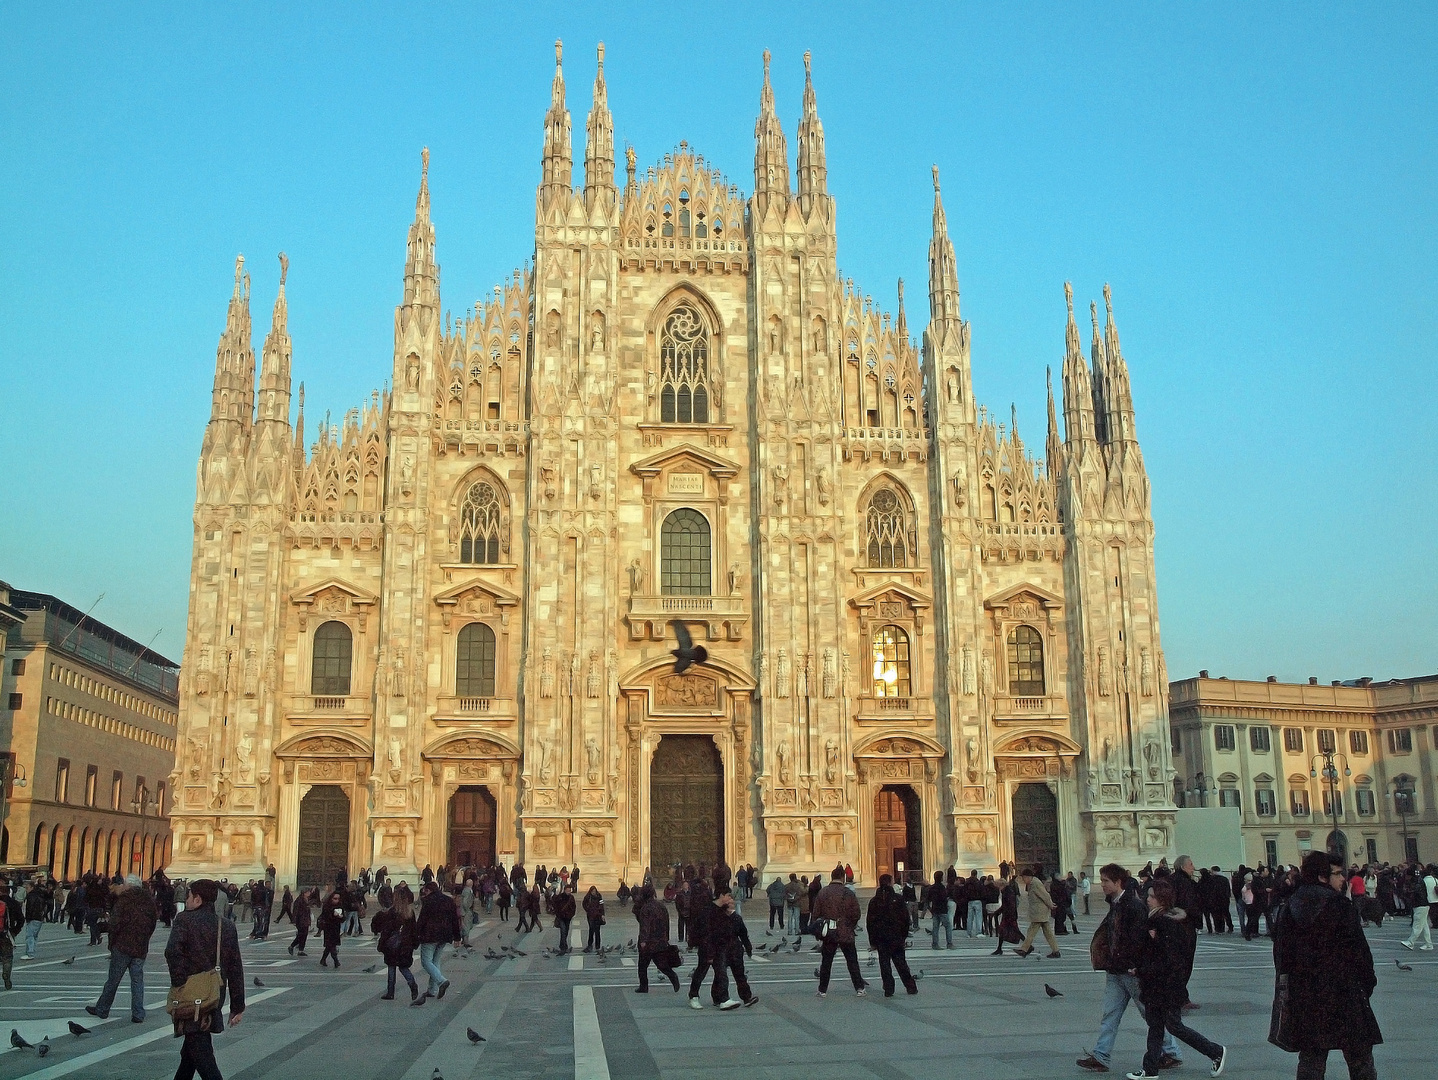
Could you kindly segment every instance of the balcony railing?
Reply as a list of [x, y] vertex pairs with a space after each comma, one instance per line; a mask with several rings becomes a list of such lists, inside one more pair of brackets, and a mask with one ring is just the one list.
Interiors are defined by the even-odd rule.
[[994, 698], [994, 716], [999, 719], [1020, 717], [1027, 718], [1039, 716], [1064, 715], [1066, 711], [1063, 698], [1050, 695], [1018, 695], [1014, 696], [1000, 695]]
[[517, 701], [513, 698], [506, 698], [490, 696], [453, 696], [443, 695], [437, 701], [437, 718], [479, 719], [500, 722], [513, 721], [517, 716]]
[[912, 707], [912, 699], [907, 697], [884, 697], [875, 699], [878, 709], [882, 711], [910, 711]]
[[671, 614], [705, 614], [723, 616], [744, 615], [746, 610], [743, 596], [663, 595], [659, 596], [639, 596], [630, 598], [630, 614], [637, 617], [653, 617]]
[[313, 705], [316, 710], [343, 711], [347, 708], [348, 697], [338, 696], [318, 696], [313, 698]]

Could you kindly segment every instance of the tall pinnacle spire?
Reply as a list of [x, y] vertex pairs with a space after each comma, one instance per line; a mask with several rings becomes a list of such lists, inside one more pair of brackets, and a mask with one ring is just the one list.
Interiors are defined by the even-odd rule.
[[1066, 281], [1064, 288], [1067, 308], [1066, 345], [1062, 378], [1065, 443], [1074, 445], [1094, 440], [1094, 398], [1088, 367], [1083, 358], [1077, 327], [1074, 318], [1072, 285]]
[[598, 45], [598, 64], [594, 86], [593, 103], [587, 120], [585, 162], [585, 206], [591, 213], [599, 203], [612, 212], [616, 199], [614, 177], [615, 165], [612, 115], [607, 105], [607, 92], [604, 76], [604, 45], [601, 41]]
[[1101, 444], [1108, 441], [1107, 408], [1110, 369], [1108, 354], [1100, 332], [1095, 303], [1091, 302], [1090, 307], [1092, 330], [1090, 355], [1092, 367], [1092, 392], [1095, 436]]
[[416, 204], [415, 218], [408, 231], [403, 303], [402, 307], [407, 310], [415, 305], [439, 306], [439, 269], [435, 260], [435, 231], [430, 218], [430, 197], [427, 180], [430, 151], [425, 147], [421, 151], [422, 173]]
[[931, 317], [932, 322], [958, 322], [960, 318], [960, 302], [955, 253], [948, 234], [946, 217], [942, 201], [938, 165], [932, 167], [934, 194], [933, 227], [929, 259], [929, 282]]
[[250, 428], [253, 416], [254, 368], [248, 274], [244, 271], [244, 257], [241, 253], [236, 259], [233, 292], [229, 301], [225, 328], [219, 340], [214, 381], [212, 391], [212, 421], [237, 421], [244, 431]]
[[287, 330], [287, 304], [285, 288], [289, 258], [281, 251], [279, 258], [281, 269], [280, 282], [272, 317], [272, 326], [263, 346], [260, 380], [259, 421], [278, 422], [288, 426], [290, 393], [291, 340]]
[[1051, 367], [1046, 367], [1047, 405], [1046, 458], [1050, 477], [1056, 480], [1060, 477], [1064, 461], [1056, 414]]
[[816, 98], [812, 84], [811, 55], [807, 50], [804, 54], [805, 80], [802, 115], [797, 132], [797, 175], [800, 206], [806, 218], [816, 207], [822, 212], [829, 208], [830, 202], [827, 197], [827, 174], [823, 127], [817, 112]]
[[1110, 286], [1106, 283], [1103, 288], [1107, 317], [1105, 329], [1105, 350], [1108, 360], [1107, 383], [1105, 387], [1105, 396], [1107, 404], [1107, 437], [1110, 442], [1127, 442], [1135, 439], [1134, 415], [1129, 376], [1126, 362], [1122, 355], [1117, 328], [1114, 320]]
[[901, 342], [907, 343], [908, 335], [904, 296], [904, 282], [902, 277], [897, 280], [897, 307], [896, 332]]
[[755, 153], [755, 200], [761, 212], [775, 199], [782, 205], [790, 196], [789, 170], [785, 137], [774, 107], [774, 98], [769, 71], [771, 56], [767, 48], [763, 53], [763, 65], [764, 69], [760, 112], [755, 129], [756, 148]]
[[[541, 206], [550, 206], [569, 197], [572, 187], [571, 121], [565, 102], [565, 88], [562, 69], [562, 42], [557, 40], [555, 44], [556, 68], [552, 86], [551, 105], [546, 114], [540, 196]], [[612, 142], [610, 154], [612, 159]]]

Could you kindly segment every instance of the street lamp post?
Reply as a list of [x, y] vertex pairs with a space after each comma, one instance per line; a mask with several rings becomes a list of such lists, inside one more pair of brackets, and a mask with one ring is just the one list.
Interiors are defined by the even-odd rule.
[[[1343, 774], [1345, 778], [1352, 775], [1346, 756], [1332, 748], [1322, 751], [1313, 757], [1310, 770], [1310, 777], [1315, 779], [1321, 776], [1327, 782], [1330, 798], [1330, 809], [1333, 825], [1327, 850], [1332, 854], [1337, 854], [1334, 849], [1339, 828], [1336, 786], [1338, 779], [1338, 770], [1336, 759], [1343, 759]], [[1321, 759], [1323, 763], [1320, 771], [1318, 763]]]
[[1196, 773], [1193, 782], [1194, 786], [1185, 793], [1189, 799], [1197, 799], [1199, 808], [1206, 806], [1206, 796], [1209, 790], [1204, 773], [1201, 771]]
[[1395, 789], [1389, 796], [1398, 812], [1402, 823], [1401, 833], [1402, 839], [1402, 859], [1406, 862], [1408, 858], [1408, 836], [1407, 817], [1412, 809], [1413, 789], [1401, 786], [1402, 780], [1394, 780]]

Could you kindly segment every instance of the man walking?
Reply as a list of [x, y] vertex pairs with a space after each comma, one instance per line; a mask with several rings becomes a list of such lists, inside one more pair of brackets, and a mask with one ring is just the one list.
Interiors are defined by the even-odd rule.
[[[851, 980], [858, 996], [866, 995], [866, 984], [860, 972], [855, 944], [855, 931], [860, 918], [860, 910], [856, 894], [845, 887], [842, 867], [831, 872], [831, 882], [820, 891], [811, 909], [811, 922], [817, 924], [816, 932], [822, 938], [818, 996], [826, 997], [835, 953], [842, 949]], [[941, 879], [939, 889], [943, 888]]]
[[150, 941], [158, 921], [158, 910], [152, 897], [137, 875], [130, 874], [123, 885], [112, 887], [113, 898], [109, 921], [110, 964], [107, 979], [96, 1004], [86, 1006], [86, 1012], [102, 1019], [107, 1018], [121, 979], [128, 972], [130, 978], [132, 1023], [143, 1023], [145, 1018], [144, 987], [144, 967]]
[[669, 942], [669, 917], [667, 907], [656, 897], [652, 884], [641, 887], [639, 903], [635, 906], [635, 916], [639, 924], [638, 949], [638, 966], [639, 984], [636, 993], [648, 993], [648, 969], [652, 961], [661, 974], [669, 979], [676, 994], [681, 986], [672, 962], [678, 957], [678, 950]]
[[941, 928], [945, 932], [947, 949], [953, 949], [953, 927], [949, 912], [949, 900], [942, 871], [935, 871], [933, 883], [925, 890], [925, 903], [933, 919], [932, 930], [932, 949], [939, 950], [939, 935]]
[[0, 973], [3, 977], [3, 984], [6, 991], [12, 990], [12, 973], [14, 949], [13, 935], [18, 933], [24, 922], [20, 903], [11, 898], [9, 885], [0, 881]]
[[219, 890], [217, 883], [206, 878], [191, 882], [184, 911], [175, 917], [165, 955], [172, 988], [183, 986], [190, 977], [213, 969], [218, 951], [223, 985], [218, 1002], [212, 1010], [196, 1018], [187, 1017], [175, 1019], [175, 1033], [184, 1037], [176, 1080], [190, 1080], [198, 1072], [202, 1080], [223, 1080], [212, 1047], [212, 1035], [224, 1031], [223, 1011], [227, 990], [230, 1004], [229, 1027], [240, 1023], [245, 1007], [243, 968], [237, 932], [233, 923], [221, 919], [215, 906]]
[[446, 943], [452, 943], [456, 949], [462, 944], [463, 932], [454, 902], [437, 883], [431, 882], [421, 889], [421, 908], [417, 924], [417, 935], [420, 946], [421, 965], [430, 978], [425, 996], [442, 1000], [450, 985], [437, 963]]
[[908, 994], [917, 994], [918, 988], [906, 962], [905, 953], [909, 923], [908, 911], [900, 896], [894, 892], [891, 875], [885, 874], [879, 878], [879, 886], [867, 909], [867, 922], [870, 944], [877, 951], [884, 995], [891, 998], [895, 992], [894, 968], [898, 972]]
[[[1112, 1052], [1119, 1026], [1128, 1005], [1132, 1001], [1146, 1021], [1145, 1007], [1140, 998], [1136, 967], [1143, 948], [1148, 916], [1145, 904], [1138, 896], [1136, 884], [1123, 866], [1113, 863], [1101, 867], [1099, 874], [1100, 887], [1110, 909], [1091, 940], [1091, 958], [1095, 969], [1106, 971], [1100, 1031], [1093, 1051], [1076, 1063], [1082, 1068], [1097, 1073], [1109, 1072]], [[1160, 1070], [1175, 1068], [1183, 1062], [1173, 1035], [1165, 1032], [1159, 1065]]]
[[37, 874], [33, 883], [24, 900], [25, 931], [26, 939], [23, 960], [33, 960], [40, 932], [48, 918], [53, 901], [53, 895], [43, 876]]
[[573, 894], [566, 888], [559, 892], [553, 900], [553, 908], [556, 926], [559, 932], [559, 939], [558, 954], [563, 955], [570, 953], [570, 933], [571, 923], [576, 913], [577, 906]]
[[801, 887], [796, 874], [791, 872], [788, 881], [784, 887], [784, 900], [786, 916], [786, 931], [788, 935], [798, 938], [800, 931], [799, 909], [801, 892]]
[[[1416, 947], [1424, 951], [1433, 951], [1430, 921], [1430, 907], [1438, 902], [1438, 866], [1431, 864], [1425, 870], [1415, 873], [1410, 895], [1410, 906], [1412, 910], [1412, 930], [1408, 938], [1399, 943], [1411, 951]], [[1419, 945], [1420, 937], [1423, 943]]]
[[1061, 958], [1052, 927], [1052, 916], [1056, 906], [1041, 881], [1035, 876], [1032, 868], [1026, 867], [1020, 871], [1020, 889], [1026, 904], [1026, 912], [1029, 924], [1026, 936], [1016, 955], [1023, 958], [1033, 951], [1033, 943], [1039, 931], [1042, 931], [1051, 949], [1048, 958]]
[[784, 909], [785, 885], [782, 877], [776, 876], [766, 890], [770, 908], [768, 926], [766, 930], [766, 936], [770, 936], [777, 922], [782, 934], [786, 927], [786, 922]]

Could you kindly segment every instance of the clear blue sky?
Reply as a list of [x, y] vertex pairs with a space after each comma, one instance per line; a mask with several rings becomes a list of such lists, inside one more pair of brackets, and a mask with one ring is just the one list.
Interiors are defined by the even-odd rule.
[[0, 577], [85, 607], [104, 591], [97, 617], [177, 658], [183, 649], [195, 468], [236, 252], [250, 261], [258, 350], [286, 250], [295, 380], [307, 383], [309, 424], [358, 404], [387, 377], [421, 145], [432, 147], [431, 181], [445, 304], [459, 313], [528, 257], [555, 37], [563, 37], [577, 157], [601, 38], [618, 142], [634, 144], [642, 169], [684, 138], [748, 191], [762, 48], [773, 50], [776, 99], [791, 145], [801, 106], [802, 52], [810, 48], [839, 219], [840, 267], [887, 308], [906, 277], [912, 327], [923, 320], [932, 163], [941, 165], [980, 400], [1002, 413], [1016, 401], [1022, 436], [1042, 447], [1044, 367], [1062, 360], [1065, 279], [1083, 305], [1111, 281], [1154, 495], [1163, 637], [1171, 676], [1389, 677], [1438, 671], [1438, 428], [1434, 386], [1438, 355], [1438, 8], [1433, 5], [805, 5], [727, 3], [721, 6], [551, 5], [11, 5], [0, 56]]

